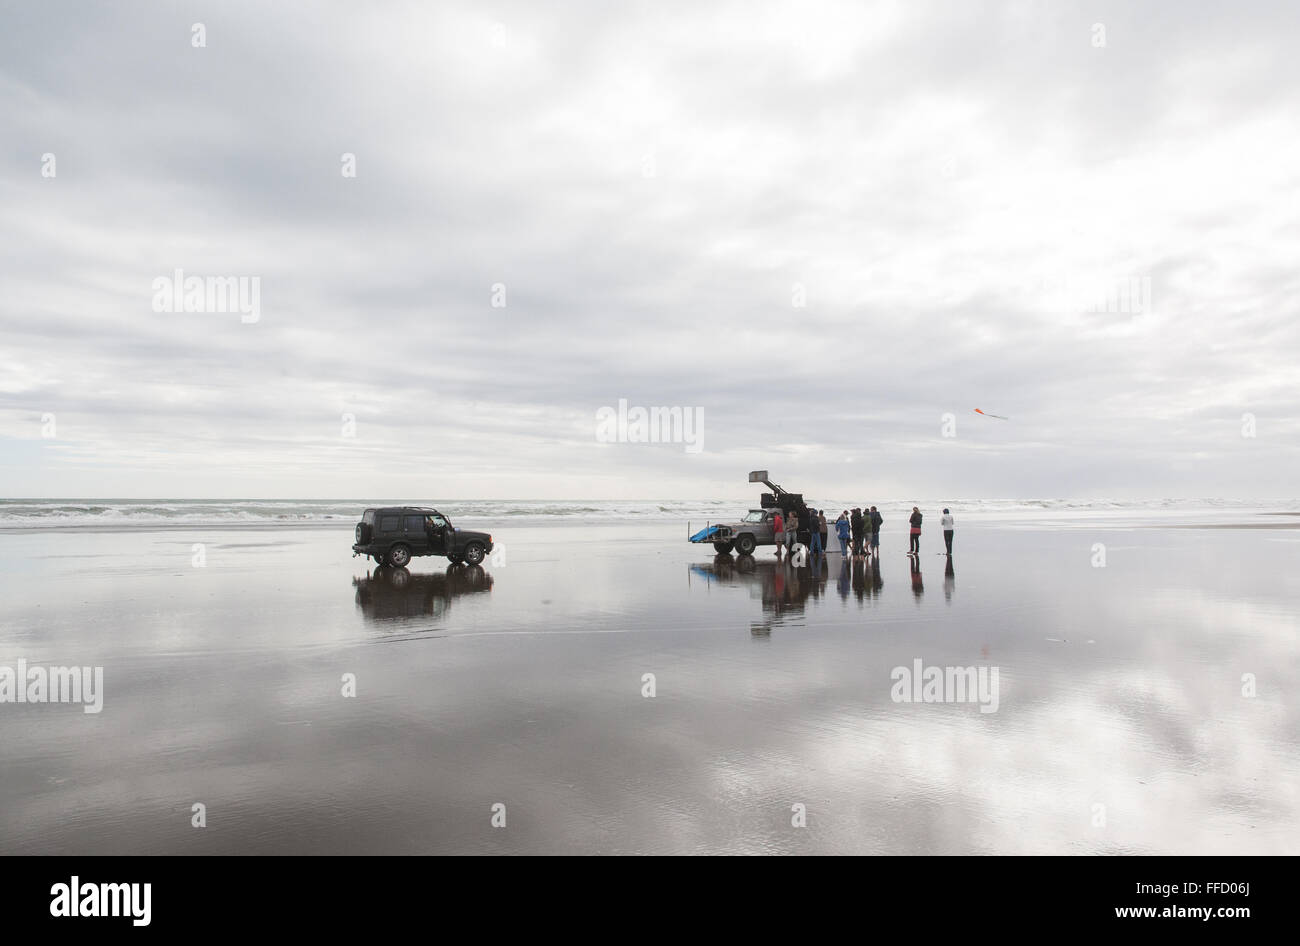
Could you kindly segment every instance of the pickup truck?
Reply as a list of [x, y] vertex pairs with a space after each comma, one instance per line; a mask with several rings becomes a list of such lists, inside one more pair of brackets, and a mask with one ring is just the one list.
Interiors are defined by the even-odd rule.
[[372, 557], [379, 565], [406, 566], [413, 556], [444, 556], [456, 564], [479, 565], [494, 546], [491, 534], [455, 528], [447, 517], [430, 508], [404, 506], [366, 509], [355, 528], [355, 542], [352, 547], [354, 554]]
[[734, 549], [744, 556], [752, 555], [757, 545], [775, 545], [774, 526], [775, 510], [751, 509], [739, 522], [713, 524], [690, 538], [693, 543], [710, 542], [719, 554], [728, 554]]
[[748, 481], [766, 484], [772, 492], [760, 495], [760, 509], [752, 509], [738, 522], [710, 524], [704, 529], [687, 536], [689, 541], [696, 544], [711, 543], [719, 554], [729, 554], [733, 549], [743, 556], [750, 556], [758, 545], [775, 545], [774, 526], [775, 515], [779, 510], [788, 524], [792, 513], [799, 518], [798, 541], [806, 545], [810, 542], [809, 524], [812, 520], [812, 510], [805, 504], [802, 494], [792, 494], [771, 482], [767, 471], [751, 471]]

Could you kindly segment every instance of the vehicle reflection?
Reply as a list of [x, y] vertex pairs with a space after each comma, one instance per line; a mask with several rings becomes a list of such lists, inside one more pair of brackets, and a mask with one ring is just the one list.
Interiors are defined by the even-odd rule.
[[413, 574], [407, 568], [379, 567], [363, 577], [353, 577], [353, 584], [356, 589], [356, 603], [366, 620], [379, 622], [418, 617], [433, 617], [436, 621], [443, 618], [454, 599], [463, 595], [490, 592], [494, 578], [480, 566], [451, 565], [445, 571], [426, 574]]
[[756, 560], [751, 556], [734, 557], [728, 554], [720, 554], [711, 563], [690, 565], [688, 575], [692, 580], [703, 579], [708, 583], [747, 585], [751, 597], [760, 599], [764, 620], [751, 622], [751, 634], [755, 637], [767, 637], [774, 625], [801, 623], [808, 601], [818, 599], [827, 593], [830, 569], [825, 555], [810, 557], [806, 563], [798, 566], [783, 562]]

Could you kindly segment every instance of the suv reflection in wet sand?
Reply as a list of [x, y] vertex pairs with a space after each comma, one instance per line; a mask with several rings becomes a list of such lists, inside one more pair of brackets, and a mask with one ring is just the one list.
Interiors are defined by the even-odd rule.
[[452, 565], [444, 571], [427, 574], [412, 574], [408, 569], [385, 566], [374, 570], [366, 576], [352, 579], [356, 590], [356, 603], [368, 621], [387, 621], [407, 618], [432, 617], [437, 621], [444, 617], [454, 598], [467, 594], [490, 592], [494, 578], [480, 566]]

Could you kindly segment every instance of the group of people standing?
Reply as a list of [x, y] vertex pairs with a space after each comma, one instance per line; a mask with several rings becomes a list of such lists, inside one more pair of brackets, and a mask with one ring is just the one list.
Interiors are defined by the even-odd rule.
[[[777, 509], [773, 521], [777, 558], [781, 557], [783, 551], [793, 554], [800, 526], [800, 518], [798, 513], [792, 510], [786, 515]], [[820, 554], [825, 551], [828, 524], [823, 510], [809, 509], [806, 526], [810, 532], [809, 549], [810, 554]]]
[[874, 505], [864, 509], [857, 507], [843, 511], [836, 523], [837, 535], [840, 540], [842, 555], [847, 555], [849, 542], [851, 540], [854, 559], [879, 554], [879, 532], [884, 518]]
[[[848, 556], [850, 544], [855, 559], [879, 555], [879, 536], [883, 517], [873, 504], [866, 508], [856, 507], [851, 510], [844, 510], [835, 522], [836, 535], [839, 540], [841, 554]], [[797, 540], [800, 523], [798, 512], [792, 511], [785, 515], [779, 510], [775, 513], [774, 526], [777, 557], [781, 558], [783, 551], [792, 553]], [[810, 509], [808, 526], [810, 534], [809, 552], [814, 555], [823, 553], [826, 549], [828, 528], [824, 510]], [[923, 515], [915, 505], [909, 518], [909, 556], [919, 556], [919, 544], [922, 527]], [[947, 554], [952, 555], [954, 521], [949, 509], [944, 507], [941, 520]]]

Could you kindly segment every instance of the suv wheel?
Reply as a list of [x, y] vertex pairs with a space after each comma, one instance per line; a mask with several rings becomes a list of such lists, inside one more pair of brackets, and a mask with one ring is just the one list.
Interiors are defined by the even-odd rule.
[[482, 544], [476, 542], [472, 542], [466, 546], [464, 553], [464, 558], [465, 562], [472, 566], [480, 565], [485, 555], [485, 550]]
[[742, 555], [750, 555], [753, 553], [756, 543], [753, 535], [747, 533], [741, 535], [736, 539], [735, 544], [736, 550]]
[[409, 547], [404, 544], [397, 544], [390, 548], [387, 557], [389, 564], [400, 568], [405, 566], [409, 563], [411, 556]]

